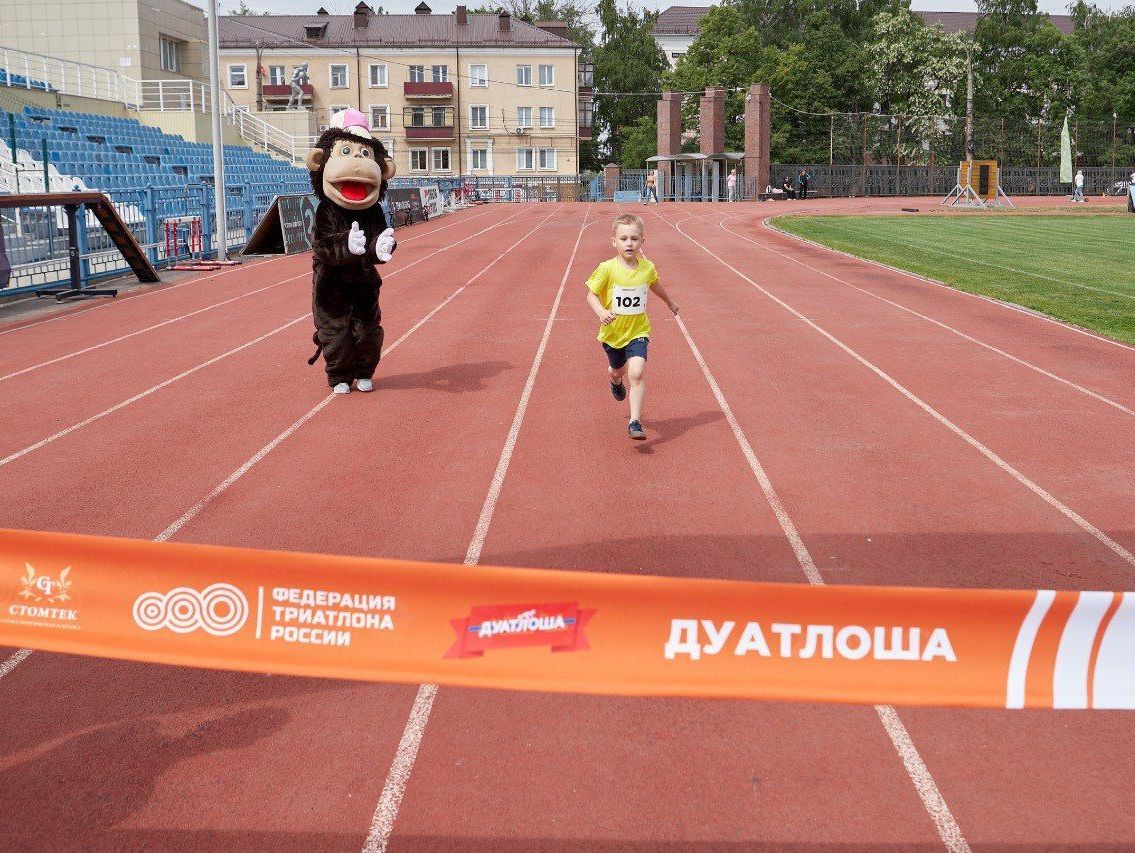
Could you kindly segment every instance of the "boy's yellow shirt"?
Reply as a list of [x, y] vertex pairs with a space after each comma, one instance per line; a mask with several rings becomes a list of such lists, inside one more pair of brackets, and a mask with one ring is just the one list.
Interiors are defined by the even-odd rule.
[[[643, 257], [639, 257], [637, 267], [631, 270], [617, 256], [600, 264], [587, 280], [587, 286], [598, 298], [605, 309], [611, 310], [614, 288], [651, 288], [659, 279], [654, 263]], [[650, 336], [651, 327], [647, 314], [643, 312], [635, 314], [619, 314], [609, 325], [601, 325], [597, 336], [598, 340], [616, 349], [624, 347], [635, 338]]]

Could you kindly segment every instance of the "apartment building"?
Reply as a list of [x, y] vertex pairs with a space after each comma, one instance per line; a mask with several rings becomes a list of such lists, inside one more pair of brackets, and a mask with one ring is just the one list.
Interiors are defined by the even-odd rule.
[[[580, 138], [592, 137], [590, 72], [579, 63], [579, 46], [566, 38], [566, 24], [532, 23], [502, 14], [470, 14], [463, 5], [450, 14], [435, 14], [423, 1], [412, 15], [376, 14], [361, 1], [351, 15], [330, 15], [323, 8], [313, 15], [224, 16], [219, 20], [221, 83], [235, 104], [292, 133], [297, 113], [310, 117], [312, 132], [325, 128], [332, 113], [351, 106], [365, 113], [396, 161], [399, 176], [443, 177], [461, 175], [575, 175], [578, 171]], [[304, 86], [301, 107], [288, 109], [293, 73], [299, 65], [307, 65], [308, 83]]]

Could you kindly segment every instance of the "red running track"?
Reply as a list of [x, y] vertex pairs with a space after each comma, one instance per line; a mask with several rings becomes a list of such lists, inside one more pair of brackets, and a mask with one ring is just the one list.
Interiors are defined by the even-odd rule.
[[[650, 207], [646, 248], [682, 308], [681, 325], [655, 308], [644, 444], [625, 439], [625, 409], [610, 398], [581, 280], [607, 255], [612, 205], [537, 205], [472, 210], [408, 233], [383, 277], [387, 346], [375, 394], [329, 399], [321, 370], [309, 367], [308, 258], [279, 259], [1, 333], [0, 393], [5, 413], [0, 439], [1, 526], [275, 548], [483, 563], [801, 582], [1126, 589], [1132, 572], [1135, 352], [1039, 318], [798, 242], [762, 227], [769, 205]], [[603, 698], [362, 684], [199, 671], [34, 653], [0, 675], [0, 789], [9, 819], [0, 833], [6, 847], [379, 849], [778, 848], [825, 843], [895, 846], [1130, 845], [1135, 837], [1128, 787], [1135, 765], [1128, 718], [1117, 712], [999, 712]]]

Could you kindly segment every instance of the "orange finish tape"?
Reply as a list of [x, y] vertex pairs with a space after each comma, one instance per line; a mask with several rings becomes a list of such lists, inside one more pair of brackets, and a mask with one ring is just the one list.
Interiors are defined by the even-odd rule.
[[990, 707], [1135, 708], [1135, 594], [795, 585], [450, 565], [275, 552], [18, 531], [0, 531], [0, 643], [12, 646], [189, 666], [321, 677], [601, 694]]

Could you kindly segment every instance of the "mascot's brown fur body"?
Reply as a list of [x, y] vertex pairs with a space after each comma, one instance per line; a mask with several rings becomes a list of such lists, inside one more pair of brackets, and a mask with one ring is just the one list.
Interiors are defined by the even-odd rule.
[[[334, 127], [323, 134], [307, 160], [315, 193], [319, 199], [312, 236], [313, 258], [313, 313], [316, 330], [313, 339], [324, 355], [328, 384], [343, 394], [354, 380], [371, 380], [379, 361], [383, 339], [379, 301], [381, 279], [374, 266], [388, 260], [395, 244], [380, 202], [385, 193], [386, 181], [394, 172], [393, 164], [380, 142]], [[362, 231], [352, 240], [352, 230]]]

